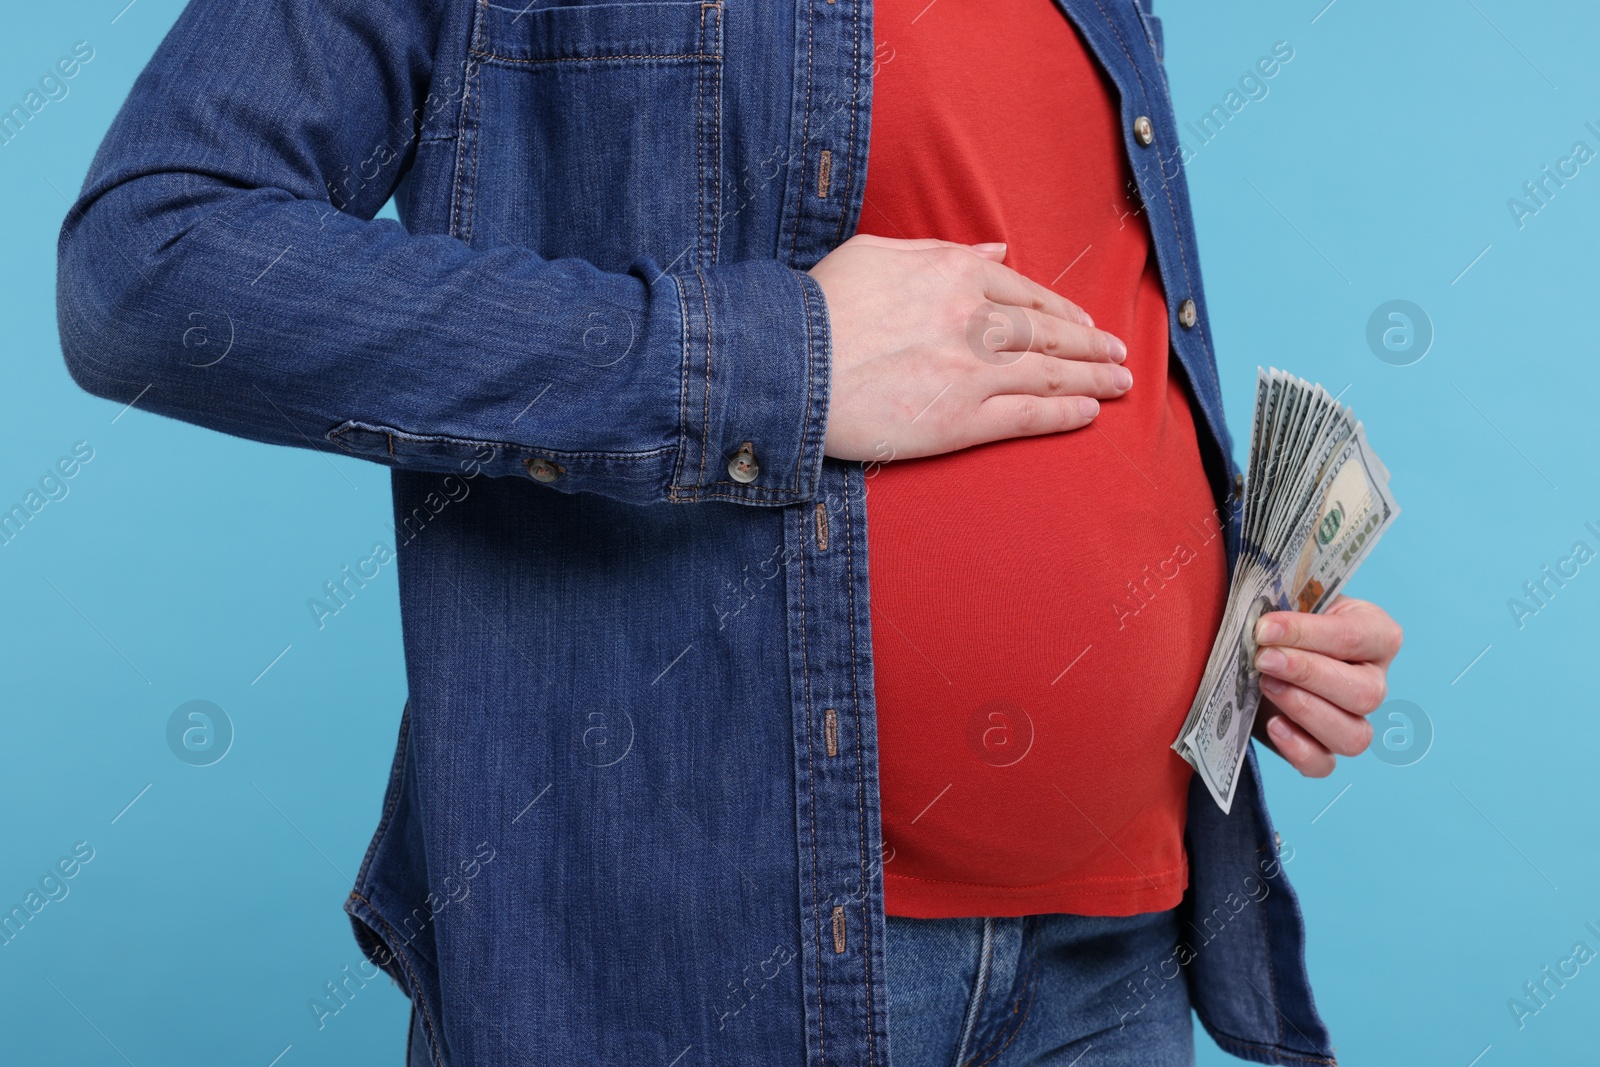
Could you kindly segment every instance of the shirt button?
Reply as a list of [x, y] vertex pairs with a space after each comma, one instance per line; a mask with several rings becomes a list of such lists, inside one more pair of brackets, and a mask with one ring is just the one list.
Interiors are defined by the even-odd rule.
[[524, 461], [524, 465], [531, 477], [540, 482], [547, 483], [555, 481], [559, 476], [563, 468], [543, 458], [533, 458]]
[[1274, 840], [1275, 844], [1278, 849], [1282, 849], [1282, 840], [1281, 833], [1274, 831]]
[[1234, 495], [1236, 499], [1242, 497], [1245, 480], [1245, 475], [1241, 472], [1235, 474], [1233, 483], [1234, 491]]
[[741, 445], [740, 449], [729, 462], [728, 467], [729, 474], [737, 483], [748, 483], [754, 480], [759, 473], [759, 465], [753, 452], [753, 443], [745, 440]]
[[1186, 329], [1194, 327], [1197, 321], [1197, 309], [1195, 303], [1192, 299], [1185, 299], [1181, 304], [1178, 311], [1178, 322]]
[[1153, 125], [1149, 117], [1140, 115], [1133, 121], [1133, 130], [1136, 138], [1141, 145], [1149, 146], [1154, 141], [1154, 132]]

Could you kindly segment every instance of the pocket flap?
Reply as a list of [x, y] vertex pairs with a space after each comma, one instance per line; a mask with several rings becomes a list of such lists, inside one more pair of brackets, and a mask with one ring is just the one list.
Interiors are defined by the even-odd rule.
[[481, 4], [475, 53], [482, 58], [519, 63], [548, 63], [616, 60], [686, 60], [716, 58], [720, 53], [720, 27], [721, 3], [693, 0], [584, 4], [552, 6], [536, 1], [525, 6]]

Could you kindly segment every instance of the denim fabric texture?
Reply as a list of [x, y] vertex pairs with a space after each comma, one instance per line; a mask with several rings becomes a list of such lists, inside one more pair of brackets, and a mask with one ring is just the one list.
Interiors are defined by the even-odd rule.
[[1194, 1063], [1193, 1027], [1187, 985], [1173, 951], [1182, 938], [1180, 921], [1174, 909], [1122, 917], [1099, 917], [1062, 914], [944, 919], [887, 918], [887, 949], [890, 1048], [897, 1067], [1187, 1067]]
[[[822, 457], [830, 384], [829, 309], [807, 269], [854, 232], [861, 208], [874, 63], [870, 0], [489, 3], [485, 0], [194, 0], [178, 19], [116, 117], [60, 233], [57, 313], [69, 373], [92, 394], [251, 440], [362, 458], [391, 468], [408, 698], [376, 833], [346, 905], [360, 944], [413, 999], [423, 1060], [437, 1066], [641, 1064], [885, 1065], [890, 1062], [880, 839], [863, 466]], [[1190, 801], [1191, 888], [1179, 915], [1196, 952], [1183, 969], [1199, 1018], [1225, 1050], [1256, 1062], [1329, 1063], [1333, 1054], [1305, 975], [1301, 910], [1282, 870], [1252, 751], [1230, 816], [1198, 789]], [[1058, 0], [1118, 86], [1131, 159], [1169, 298], [1173, 350], [1194, 392], [1203, 453], [1235, 552], [1234, 475], [1156, 20], [1130, 0]], [[197, 314], [233, 325], [229, 350], [185, 347]], [[755, 456], [754, 479], [733, 478], [728, 465], [744, 447]], [[1141, 114], [1156, 130], [1148, 146], [1130, 132]], [[393, 196], [401, 222], [373, 218]]]

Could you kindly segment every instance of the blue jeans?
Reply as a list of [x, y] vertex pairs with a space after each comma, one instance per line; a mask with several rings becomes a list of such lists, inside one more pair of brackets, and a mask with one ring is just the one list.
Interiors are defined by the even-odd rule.
[[1186, 975], [1173, 959], [1179, 930], [1174, 910], [1123, 917], [1093, 917], [1059, 914], [995, 918], [916, 919], [897, 916], [888, 917], [886, 952], [891, 1064], [901, 1067], [1193, 1067], [1193, 1031]]
[[[886, 955], [891, 1061], [893, 1067], [1193, 1067], [1193, 1029], [1185, 975], [1173, 960], [1179, 929], [1174, 910], [1123, 917], [1090, 917], [1062, 914], [993, 918], [915, 919], [888, 915]], [[432, 1067], [419, 1016], [413, 1011], [406, 1060], [408, 1067]]]

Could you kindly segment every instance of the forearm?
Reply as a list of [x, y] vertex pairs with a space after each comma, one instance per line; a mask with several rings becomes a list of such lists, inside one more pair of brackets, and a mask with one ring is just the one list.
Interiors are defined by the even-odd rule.
[[[530, 462], [546, 461], [556, 490], [597, 492], [635, 503], [715, 499], [778, 505], [811, 496], [821, 461], [829, 382], [828, 312], [816, 281], [774, 259], [665, 274], [646, 257], [612, 273], [576, 258], [546, 260], [525, 246], [474, 248], [446, 234], [412, 234], [396, 222], [374, 218], [411, 159], [397, 151], [392, 172], [345, 191], [336, 180], [376, 142], [413, 137], [427, 72], [418, 68], [432, 30], [421, 13], [411, 26], [358, 4], [296, 5], [220, 0], [186, 10], [120, 112], [61, 231], [57, 313], [66, 362], [75, 380], [93, 394], [254, 440], [353, 454], [398, 468], [450, 471], [489, 450], [485, 473], [528, 477]], [[743, 441], [753, 441], [760, 471], [742, 484], [726, 468]], [[216, 50], [221, 38], [257, 40], [260, 48]], [[300, 90], [267, 94], [261, 86], [282, 88], [284, 67]], [[327, 25], [287, 27], [313, 10]]]

